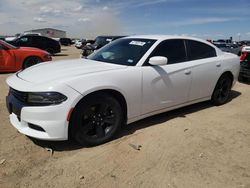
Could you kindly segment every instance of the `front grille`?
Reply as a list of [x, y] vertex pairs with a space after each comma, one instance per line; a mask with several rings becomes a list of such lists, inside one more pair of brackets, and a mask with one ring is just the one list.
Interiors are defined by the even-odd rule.
[[12, 88], [10, 88], [10, 92], [9, 90], [10, 94], [11, 94], [17, 99], [22, 102], [26, 102], [27, 100], [28, 94], [25, 92], [18, 91]]

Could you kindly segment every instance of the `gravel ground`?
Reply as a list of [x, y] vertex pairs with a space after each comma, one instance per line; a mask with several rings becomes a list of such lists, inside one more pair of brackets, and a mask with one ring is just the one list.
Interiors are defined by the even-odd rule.
[[[8, 90], [5, 80], [10, 74], [0, 74], [0, 161], [0, 187], [4, 188], [13, 187], [93, 187], [158, 187], [189, 188], [203, 187], [220, 188], [224, 187], [241, 188], [250, 188], [250, 88], [249, 84], [238, 83], [234, 86], [230, 102], [220, 107], [211, 106], [208, 101], [145, 119], [127, 126], [115, 140], [103, 145], [91, 148], [82, 148], [69, 141], [61, 142], [52, 142], [40, 141], [29, 138], [17, 132], [9, 123], [7, 110], [5, 106], [5, 100]], [[63, 48], [62, 53], [54, 57], [54, 60], [74, 58], [79, 58], [79, 51], [73, 47]]]

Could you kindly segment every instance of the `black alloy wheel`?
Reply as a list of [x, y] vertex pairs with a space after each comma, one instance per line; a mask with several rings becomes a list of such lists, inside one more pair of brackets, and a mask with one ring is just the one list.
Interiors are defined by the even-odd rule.
[[117, 100], [108, 94], [103, 93], [101, 94], [96, 94], [92, 96], [85, 98], [76, 108], [75, 112], [73, 112], [72, 119], [70, 123], [70, 134], [73, 139], [82, 145], [86, 145], [90, 146], [97, 145], [104, 143], [112, 139], [115, 134], [120, 130], [123, 120], [122, 108]]
[[232, 81], [229, 76], [225, 75], [223, 75], [218, 81], [214, 90], [212, 97], [212, 102], [216, 105], [221, 105], [226, 103], [229, 99], [230, 94], [232, 85]]
[[26, 59], [23, 64], [23, 69], [25, 69], [29, 67], [39, 63], [43, 61], [38, 57], [30, 57]]

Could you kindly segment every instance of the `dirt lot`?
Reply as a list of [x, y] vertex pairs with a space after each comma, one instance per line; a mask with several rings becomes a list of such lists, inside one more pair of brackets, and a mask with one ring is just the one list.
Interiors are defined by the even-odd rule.
[[[211, 106], [208, 102], [197, 104], [174, 111], [155, 116], [127, 126], [115, 140], [106, 144], [92, 148], [82, 148], [70, 142], [48, 142], [31, 139], [17, 132], [10, 124], [8, 118], [8, 113], [5, 107], [5, 98], [8, 88], [4, 80], [11, 74], [0, 74], [0, 148], [0, 187], [4, 188], [11, 187], [104, 187], [153, 187], [186, 188], [207, 187], [216, 188], [229, 187], [250, 188], [250, 84], [237, 83], [234, 87], [230, 102], [225, 105], [218, 107]], [[79, 57], [79, 51], [73, 47], [63, 49], [62, 53], [56, 56], [53, 60]], [[50, 147], [54, 152], [45, 150]], [[136, 149], [141, 144], [140, 150]]]

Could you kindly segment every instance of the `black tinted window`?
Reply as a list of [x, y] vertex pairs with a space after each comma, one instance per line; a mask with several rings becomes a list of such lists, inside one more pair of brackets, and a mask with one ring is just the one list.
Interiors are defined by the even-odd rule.
[[187, 40], [187, 44], [188, 54], [189, 60], [194, 60], [206, 58], [214, 57], [216, 56], [216, 52], [214, 48], [208, 45], [201, 42], [191, 40]]
[[158, 56], [163, 56], [168, 58], [168, 64], [170, 64], [184, 62], [187, 60], [186, 55], [185, 47], [184, 45], [184, 41], [180, 39], [174, 39], [172, 40], [167, 40], [163, 42], [160, 43], [156, 48], [151, 55], [151, 57]]
[[31, 38], [29, 37], [22, 37], [18, 39], [17, 38], [17, 43], [20, 45], [26, 45], [30, 44], [31, 40]]
[[43, 42], [42, 38], [40, 37], [33, 36], [33, 43], [39, 44]]

